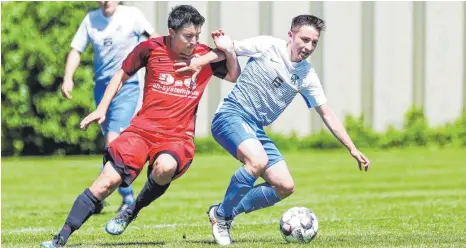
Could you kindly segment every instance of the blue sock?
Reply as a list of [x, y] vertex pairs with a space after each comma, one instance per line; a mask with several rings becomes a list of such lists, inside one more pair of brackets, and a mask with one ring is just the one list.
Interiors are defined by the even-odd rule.
[[237, 205], [242, 199], [250, 190], [253, 186], [257, 178], [251, 175], [246, 171], [244, 167], [240, 167], [234, 174], [231, 178], [231, 180], [226, 192], [224, 199], [217, 209], [217, 214], [222, 217], [226, 217], [228, 218], [232, 217], [233, 213], [233, 207]]
[[244, 212], [248, 213], [257, 210], [271, 206], [280, 201], [280, 200], [276, 193], [273, 189], [270, 184], [266, 183], [261, 184], [257, 185], [247, 193], [238, 205], [233, 208], [233, 213], [232, 218]]
[[123, 201], [128, 204], [130, 204], [134, 202], [133, 192], [132, 185], [131, 185], [127, 187], [120, 187], [119, 186], [118, 191], [123, 198]]

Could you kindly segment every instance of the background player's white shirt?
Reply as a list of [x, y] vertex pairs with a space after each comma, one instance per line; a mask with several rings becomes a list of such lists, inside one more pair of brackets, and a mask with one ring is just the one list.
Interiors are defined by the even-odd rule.
[[129, 6], [118, 5], [113, 15], [109, 18], [105, 17], [100, 8], [90, 12], [86, 15], [73, 39], [71, 46], [78, 51], [83, 52], [90, 41], [92, 43], [94, 55], [94, 79], [96, 83], [107, 83], [111, 78], [121, 67], [123, 61], [129, 53], [141, 41], [142, 35], [146, 32], [150, 35], [155, 31], [146, 19], [141, 11], [135, 7]]
[[322, 105], [327, 102], [325, 95], [318, 77], [313, 67], [307, 61], [303, 61], [296, 63], [291, 61], [287, 49], [287, 42], [280, 39], [268, 36], [259, 36], [252, 38], [234, 42], [234, 48], [238, 56], [249, 56], [251, 58], [238, 79], [236, 84], [225, 101], [238, 103], [244, 110], [264, 126], [271, 124], [285, 109], [292, 101], [297, 93], [301, 94], [309, 108]]

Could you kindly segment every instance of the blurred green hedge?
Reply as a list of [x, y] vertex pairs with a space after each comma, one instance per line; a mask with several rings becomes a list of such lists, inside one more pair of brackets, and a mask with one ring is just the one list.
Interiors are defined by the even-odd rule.
[[2, 71], [1, 91], [2, 103], [2, 132], [1, 137], [2, 149], [2, 155], [45, 154], [56, 153], [86, 153], [101, 149], [104, 143], [97, 125], [93, 125], [87, 132], [82, 132], [77, 129], [78, 123], [84, 115], [94, 108], [92, 92], [93, 84], [92, 49], [88, 47], [81, 60], [81, 66], [77, 71], [74, 78], [75, 84], [72, 101], [66, 100], [61, 96], [60, 90], [67, 53], [70, 51], [70, 43], [76, 31], [87, 12], [98, 7], [97, 2], [2, 2], [2, 27], [1, 53]]
[[[73, 100], [65, 100], [61, 95], [60, 90], [66, 57], [70, 49], [70, 43], [80, 23], [88, 11], [99, 6], [94, 2], [4, 2], [1, 4], [2, 12], [1, 68], [2, 84], [1, 94], [2, 102], [1, 152], [3, 156], [15, 155], [78, 154], [101, 153], [103, 148], [104, 141], [97, 125], [91, 125], [87, 132], [79, 131], [78, 125], [81, 119], [94, 108], [92, 92], [93, 85], [92, 58], [92, 49], [88, 48], [82, 57], [81, 64], [74, 77], [75, 87], [73, 91]], [[363, 117], [347, 117], [344, 121], [350, 135], [359, 148], [381, 148], [419, 146], [455, 146], [466, 147], [466, 113], [455, 122], [432, 128], [428, 127], [427, 122], [422, 110], [414, 108], [407, 113], [404, 127], [401, 131], [391, 127], [384, 133], [377, 133], [364, 125]], [[343, 147], [327, 130], [309, 136], [299, 137], [295, 134], [290, 135], [270, 134], [271, 138], [281, 150], [334, 149]], [[197, 151], [202, 153], [226, 153], [211, 137], [196, 138]]]
[[[405, 121], [402, 129], [397, 129], [390, 125], [384, 133], [377, 133], [372, 129], [364, 125], [364, 120], [363, 115], [357, 118], [349, 116], [346, 117], [344, 121], [345, 126], [351, 138], [358, 148], [363, 149], [371, 148], [374, 149], [379, 149], [411, 147], [461, 147], [466, 148], [466, 112], [453, 122], [433, 128], [429, 127], [427, 119], [424, 113], [423, 109], [412, 107], [405, 115]], [[288, 135], [276, 134], [268, 132], [269, 136], [281, 151], [302, 151], [316, 149], [341, 149], [345, 147], [326, 129], [311, 135], [302, 137], [298, 137], [295, 133]], [[197, 151], [207, 153], [225, 153], [212, 137], [196, 138]]]

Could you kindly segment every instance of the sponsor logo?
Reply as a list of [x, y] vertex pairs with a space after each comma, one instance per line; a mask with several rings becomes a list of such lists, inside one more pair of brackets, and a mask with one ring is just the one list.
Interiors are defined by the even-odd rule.
[[183, 79], [175, 79], [172, 75], [164, 73], [160, 73], [158, 80], [152, 87], [153, 90], [156, 91], [171, 95], [186, 97], [192, 98], [196, 98], [201, 94], [197, 89], [196, 91], [197, 86], [195, 82], [191, 80], [191, 76]]

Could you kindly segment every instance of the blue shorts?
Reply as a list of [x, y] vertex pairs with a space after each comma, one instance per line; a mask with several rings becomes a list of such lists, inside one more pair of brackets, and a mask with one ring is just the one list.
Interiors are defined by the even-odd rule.
[[284, 158], [275, 145], [266, 134], [262, 126], [254, 121], [244, 113], [219, 112], [214, 115], [211, 128], [213, 136], [217, 142], [233, 156], [238, 159], [237, 156], [237, 150], [242, 141], [250, 138], [257, 139], [260, 141], [269, 159], [266, 169], [271, 166], [284, 159]]
[[[113, 98], [106, 115], [106, 119], [104, 123], [102, 123], [101, 128], [102, 134], [106, 137], [109, 132], [114, 132], [119, 134], [130, 125], [131, 120], [135, 113], [138, 104], [140, 88], [137, 80], [136, 82], [125, 82], [122, 87], [117, 93], [115, 97]], [[106, 84], [102, 83], [97, 83], [94, 88], [94, 97], [96, 106], [100, 103], [106, 88]]]

